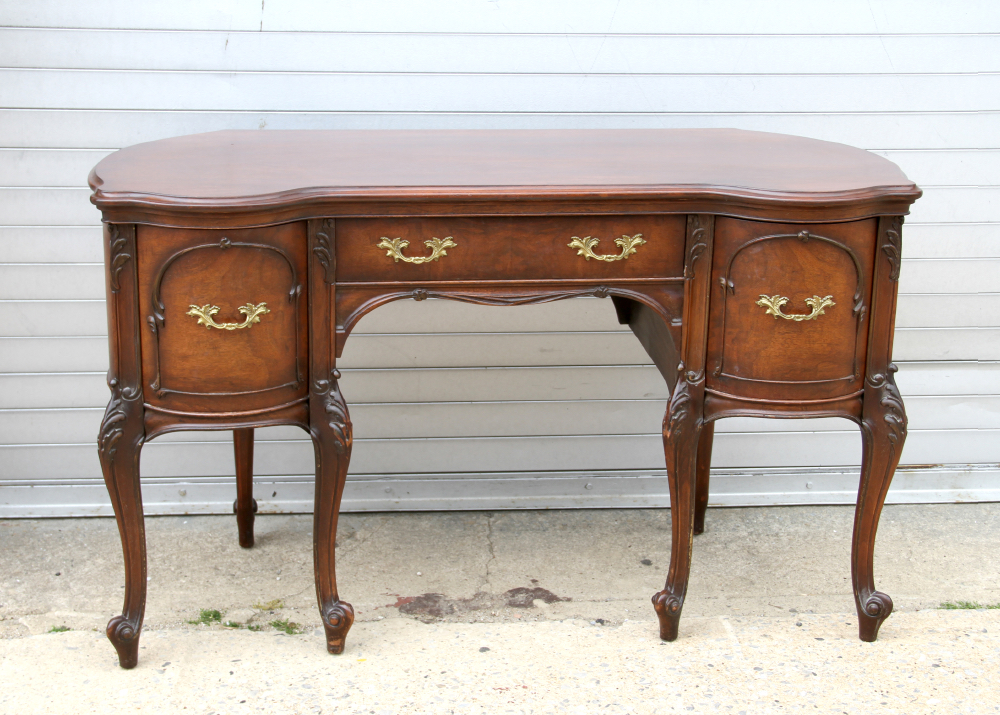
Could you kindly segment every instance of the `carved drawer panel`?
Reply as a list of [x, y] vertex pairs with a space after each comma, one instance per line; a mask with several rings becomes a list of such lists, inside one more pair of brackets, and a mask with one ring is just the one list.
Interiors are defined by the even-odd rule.
[[758, 400], [823, 400], [854, 393], [862, 388], [872, 281], [875, 220], [819, 225], [780, 224], [720, 218], [716, 220], [706, 387], [711, 391]]
[[466, 218], [462, 217], [417, 217], [374, 219], [336, 219], [337, 282], [377, 281], [419, 283], [423, 282], [512, 279], [525, 280], [541, 279], [620, 280], [647, 278], [677, 277], [683, 275], [684, 217], [676, 215]]
[[172, 229], [141, 225], [136, 229], [139, 278], [144, 401], [155, 408], [184, 412], [250, 411], [289, 403], [307, 395], [306, 275], [305, 222], [277, 226], [236, 230], [206, 230]]

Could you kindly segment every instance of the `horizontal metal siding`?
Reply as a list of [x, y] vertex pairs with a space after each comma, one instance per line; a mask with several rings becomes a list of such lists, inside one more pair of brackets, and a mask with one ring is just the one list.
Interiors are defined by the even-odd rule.
[[571, 112], [561, 109], [543, 112], [517, 110], [484, 112], [433, 111], [359, 112], [338, 111], [316, 112], [263, 110], [242, 112], [219, 110], [184, 112], [165, 110], [72, 110], [55, 107], [32, 109], [0, 109], [0, 131], [10, 147], [35, 148], [58, 148], [73, 147], [112, 149], [165, 137], [227, 129], [399, 129], [652, 128], [671, 127], [682, 128], [721, 127], [794, 134], [843, 143], [872, 150], [957, 148], [972, 149], [1000, 147], [1000, 108], [983, 108], [974, 112], [949, 110], [922, 112], [875, 112], [859, 110], [851, 107], [831, 112], [808, 112], [791, 106], [753, 113], [742, 111], [727, 113], [669, 111], [653, 112], [644, 107], [618, 107], [606, 112], [591, 111]]
[[[108, 394], [99, 215], [89, 202], [84, 180], [90, 167], [115, 148], [168, 136], [221, 129], [338, 128], [731, 127], [798, 134], [865, 147], [899, 164], [926, 191], [906, 223], [895, 355], [912, 425], [902, 462], [923, 467], [900, 471], [891, 499], [918, 501], [997, 498], [1000, 391], [1000, 180], [1000, 8], [990, 3], [912, 5], [908, 2], [768, 3], [751, 9], [734, 0], [682, 5], [649, 2], [378, 2], [355, 4], [203, 2], [161, 5], [54, 0], [4, 7], [0, 30], [0, 516], [109, 513], [92, 439]], [[662, 380], [630, 333], [616, 323], [610, 302], [587, 299], [510, 310], [435, 301], [390, 304], [360, 321], [342, 360], [357, 438], [345, 508], [392, 509], [665, 505], [659, 428], [666, 396]], [[843, 420], [777, 421], [732, 419], [718, 425], [712, 504], [849, 502], [860, 454], [857, 429]], [[146, 507], [154, 513], [230, 510], [232, 454], [226, 433], [180, 433], [145, 447]], [[312, 450], [297, 429], [261, 429], [257, 451], [258, 497], [265, 512], [309, 509]]]
[[19, 3], [4, 8], [8, 25], [58, 28], [71, 27], [178, 30], [368, 32], [422, 33], [459, 32], [516, 34], [552, 33], [558, 36], [581, 33], [694, 34], [744, 34], [750, 26], [755, 34], [815, 34], [1000, 33], [1000, 10], [993, 3], [977, 0], [959, 4], [914, 3], [910, 0], [819, 0], [805, 5], [798, 0], [777, 0], [748, 8], [743, 0], [708, 0], [695, 4], [665, 5], [658, 0], [633, 0], [605, 1], [553, 0], [543, 3], [527, 0], [498, 3], [474, 3], [463, 0], [374, 0], [363, 3], [316, 3], [305, 0], [270, 0], [265, 7], [238, 0], [176, 0], [167, 6], [111, 0], [95, 0], [83, 6], [71, 0], [51, 0], [35, 3]]
[[40, 28], [0, 28], [0, 67], [64, 69], [296, 72], [384, 73], [401, 72], [478, 74], [487, 73], [546, 74], [787, 74], [792, 67], [796, 74], [902, 74], [1000, 71], [997, 37], [989, 34], [937, 35], [754, 35], [738, 34], [713, 36], [708, 54], [704, 35], [652, 34], [551, 34], [442, 32], [361, 32], [209, 30], [193, 32]]

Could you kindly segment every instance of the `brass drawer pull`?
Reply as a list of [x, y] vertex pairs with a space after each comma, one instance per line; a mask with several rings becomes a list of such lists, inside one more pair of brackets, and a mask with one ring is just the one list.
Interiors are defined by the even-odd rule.
[[443, 239], [433, 238], [423, 242], [431, 251], [431, 255], [420, 257], [407, 257], [402, 254], [402, 250], [408, 246], [410, 242], [400, 238], [390, 239], [383, 236], [376, 248], [387, 249], [387, 256], [392, 257], [395, 262], [402, 261], [414, 264], [421, 264], [437, 260], [442, 256], [448, 255], [446, 249], [458, 246], [450, 236]]
[[762, 294], [756, 304], [766, 309], [766, 314], [773, 315], [775, 319], [779, 317], [797, 322], [812, 320], [825, 313], [824, 308], [836, 305], [831, 295], [820, 297], [816, 295], [803, 301], [811, 308], [812, 312], [808, 314], [797, 314], [787, 315], [782, 312], [782, 307], [788, 303], [790, 299], [779, 295], [769, 296]]
[[636, 253], [638, 247], [646, 243], [641, 234], [630, 237], [624, 234], [621, 238], [615, 239], [615, 243], [621, 248], [621, 253], [617, 255], [596, 255], [592, 249], [599, 243], [600, 239], [587, 236], [582, 239], [574, 236], [568, 246], [572, 248], [578, 248], [577, 255], [582, 255], [588, 261], [592, 258], [602, 261], [611, 262], [626, 259], [632, 254]]
[[192, 305], [186, 314], [198, 318], [198, 325], [205, 325], [207, 329], [213, 328], [231, 331], [250, 327], [254, 324], [260, 322], [260, 316], [272, 312], [266, 308], [266, 303], [256, 304], [249, 303], [237, 309], [245, 316], [244, 323], [216, 323], [214, 317], [221, 310], [218, 306], [207, 304], [202, 306]]

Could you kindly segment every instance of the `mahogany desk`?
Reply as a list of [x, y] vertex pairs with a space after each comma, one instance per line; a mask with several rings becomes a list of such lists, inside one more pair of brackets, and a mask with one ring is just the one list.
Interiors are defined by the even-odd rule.
[[672, 555], [665, 587], [652, 598], [663, 640], [675, 640], [688, 579], [693, 534], [703, 531], [714, 421], [726, 416], [847, 417], [862, 427], [863, 453], [852, 549], [852, 575], [861, 639], [872, 641], [892, 608], [891, 598], [875, 589], [871, 563], [878, 519], [906, 434], [906, 418], [890, 365], [903, 216], [922, 192], [889, 161], [848, 146], [795, 137], [733, 130], [562, 130], [538, 131], [231, 131], [174, 138], [130, 147], [105, 158], [91, 173], [92, 200], [104, 215], [112, 396], [99, 432], [99, 454], [122, 538], [127, 578], [123, 611], [106, 628], [125, 668], [135, 667], [146, 592], [146, 553], [138, 466], [141, 444], [166, 432], [184, 429], [233, 429], [237, 464], [236, 512], [242, 546], [253, 544], [252, 452], [254, 427], [289, 423], [309, 431], [316, 449], [314, 552], [318, 601], [330, 652], [341, 653], [355, 613], [337, 592], [334, 562], [336, 525], [352, 446], [352, 428], [335, 364], [360, 317], [388, 301], [431, 297], [494, 305], [519, 305], [582, 296], [611, 297], [621, 322], [630, 325], [673, 391], [662, 427], [672, 515]]

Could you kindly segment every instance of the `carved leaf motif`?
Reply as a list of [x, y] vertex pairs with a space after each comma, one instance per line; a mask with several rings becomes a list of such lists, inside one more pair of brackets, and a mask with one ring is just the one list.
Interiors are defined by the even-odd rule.
[[900, 217], [894, 217], [889, 226], [885, 232], [885, 241], [881, 248], [888, 258], [891, 267], [889, 277], [893, 281], [898, 281], [900, 273], [901, 261], [901, 237], [900, 230], [902, 221]]
[[110, 256], [109, 263], [110, 285], [113, 293], [120, 292], [121, 289], [119, 276], [125, 265], [131, 258], [130, 253], [126, 252], [129, 243], [128, 236], [123, 234], [117, 224], [110, 224]]
[[897, 369], [894, 364], [890, 364], [888, 377], [884, 382], [881, 389], [880, 404], [885, 408], [884, 419], [889, 429], [888, 439], [895, 445], [900, 446], [906, 438], [908, 424], [901, 396], [892, 376]]
[[108, 383], [112, 394], [100, 427], [98, 438], [98, 450], [102, 461], [112, 462], [116, 452], [118, 442], [124, 433], [123, 424], [127, 416], [123, 404], [122, 390], [117, 378], [111, 378]]
[[689, 382], [681, 375], [678, 380], [669, 404], [668, 414], [665, 420], [665, 434], [668, 439], [675, 440], [682, 434], [691, 416], [692, 399], [689, 387]]
[[664, 420], [664, 435], [669, 440], [675, 440], [694, 424], [696, 416], [692, 409], [695, 403], [692, 388], [700, 389], [705, 379], [705, 373], [703, 369], [695, 371], [686, 369], [685, 363], [680, 363], [677, 368], [677, 381], [672, 394]]
[[332, 431], [337, 452], [343, 454], [350, 451], [353, 440], [353, 427], [349, 417], [347, 406], [339, 388], [339, 382], [335, 376], [329, 383], [329, 388], [326, 392], [324, 403], [324, 409], [327, 415], [328, 424]]
[[688, 233], [690, 246], [686, 257], [684, 277], [687, 279], [692, 279], [694, 275], [694, 265], [696, 262], [707, 249], [708, 245], [706, 238], [707, 233], [706, 228], [702, 224], [700, 216], [696, 214], [688, 216]]
[[325, 282], [329, 284], [334, 284], [333, 265], [333, 251], [331, 238], [332, 230], [332, 223], [328, 218], [322, 222], [322, 229], [315, 232], [315, 244], [313, 248], [313, 252], [325, 271]]

